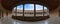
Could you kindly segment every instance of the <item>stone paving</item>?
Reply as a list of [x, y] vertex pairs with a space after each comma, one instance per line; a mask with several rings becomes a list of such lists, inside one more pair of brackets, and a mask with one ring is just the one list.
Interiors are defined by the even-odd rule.
[[0, 19], [0, 24], [60, 24], [60, 17], [52, 17], [48, 19], [43, 21], [31, 22], [21, 21], [13, 19], [12, 18], [8, 16], [7, 18], [7, 16], [5, 17]]

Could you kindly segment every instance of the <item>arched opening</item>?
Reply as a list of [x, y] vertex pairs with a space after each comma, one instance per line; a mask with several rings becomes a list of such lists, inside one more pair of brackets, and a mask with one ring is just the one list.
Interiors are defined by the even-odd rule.
[[20, 5], [19, 5], [15, 7], [14, 8], [12, 13], [14, 14], [13, 17], [13, 19], [15, 15], [16, 17], [14, 18], [21, 20], [23, 20], [26, 21], [24, 20], [29, 21], [36, 21], [43, 20], [49, 18], [48, 14], [49, 16], [49, 11], [46, 6], [37, 4], [22, 4]]
[[[24, 16], [22, 15], [27, 16], [47, 16], [48, 15], [48, 11], [47, 7], [43, 6], [44, 5], [34, 4], [36, 5], [32, 4], [25, 4], [23, 5], [24, 4], [19, 5], [16, 7], [14, 7], [13, 11], [14, 9], [14, 13], [18, 12], [17, 13], [17, 16]], [[16, 10], [17, 8], [17, 12]], [[23, 10], [23, 8], [24, 8], [24, 9]]]

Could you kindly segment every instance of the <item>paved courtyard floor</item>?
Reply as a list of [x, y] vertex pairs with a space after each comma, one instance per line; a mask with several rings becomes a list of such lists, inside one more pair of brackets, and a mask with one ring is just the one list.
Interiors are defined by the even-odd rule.
[[21, 21], [13, 19], [10, 17], [6, 16], [6, 17], [0, 19], [0, 24], [60, 24], [60, 17], [52, 17], [46, 20], [42, 21], [33, 22]]

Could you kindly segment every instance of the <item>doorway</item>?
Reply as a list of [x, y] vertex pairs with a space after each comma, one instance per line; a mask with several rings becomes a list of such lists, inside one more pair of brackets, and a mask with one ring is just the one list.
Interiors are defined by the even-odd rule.
[[59, 18], [60, 16], [60, 9], [59, 11]]

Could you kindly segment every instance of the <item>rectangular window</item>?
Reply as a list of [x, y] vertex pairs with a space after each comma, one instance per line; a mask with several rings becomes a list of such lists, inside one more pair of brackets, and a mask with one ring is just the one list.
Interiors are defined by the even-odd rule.
[[34, 4], [25, 4], [24, 7], [24, 16], [31, 16], [29, 17], [34, 16]]
[[43, 6], [39, 5], [36, 5], [36, 16], [43, 16]]
[[17, 6], [17, 16], [23, 16], [23, 5], [19, 5], [21, 6]]

